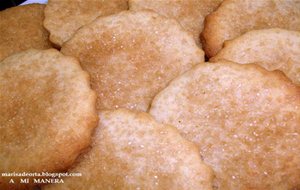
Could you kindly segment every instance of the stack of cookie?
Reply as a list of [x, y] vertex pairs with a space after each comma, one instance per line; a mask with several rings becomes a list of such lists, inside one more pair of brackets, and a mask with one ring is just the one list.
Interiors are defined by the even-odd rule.
[[15, 189], [73, 190], [82, 189], [98, 190], [113, 189], [185, 189], [189, 190], [200, 189], [206, 190], [219, 189], [276, 189], [281, 190], [300, 189], [300, 0], [283, 1], [263, 0], [109, 0], [49, 0], [47, 5], [33, 4], [7, 9], [0, 12], [0, 173], [57, 173], [61, 172], [80, 173], [81, 177], [62, 177], [59, 184], [43, 184], [47, 176], [28, 176], [28, 183], [24, 183], [22, 176], [0, 176], [0, 189], [8, 190]]

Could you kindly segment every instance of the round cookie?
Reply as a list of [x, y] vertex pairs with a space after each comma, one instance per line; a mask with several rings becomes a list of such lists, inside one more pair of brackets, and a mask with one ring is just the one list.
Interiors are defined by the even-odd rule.
[[[97, 123], [97, 116], [95, 108], [96, 96], [90, 87], [88, 74], [81, 69], [78, 61], [74, 58], [65, 56], [56, 50], [52, 49], [46, 50], [37, 50], [31, 49], [11, 56], [0, 62], [0, 103], [1, 107], [0, 112], [0, 173], [47, 172], [61, 172], [68, 168], [75, 160], [82, 150], [89, 145], [91, 138], [91, 134]], [[30, 184], [20, 184], [20, 177], [10, 177], [0, 176], [0, 189], [25, 189], [37, 184], [33, 184], [33, 180], [34, 176], [30, 177]], [[9, 183], [10, 179], [14, 179], [15, 184]]]
[[192, 190], [199, 189], [212, 190], [212, 173], [210, 168], [204, 164], [200, 157], [199, 152], [195, 145], [181, 137], [177, 130], [170, 126], [157, 123], [148, 114], [140, 112], [133, 112], [123, 109], [119, 109], [114, 111], [104, 111], [99, 113], [99, 124], [96, 130], [90, 150], [86, 154], [81, 156], [75, 166], [69, 172], [81, 173], [83, 177], [72, 177], [64, 179], [64, 183], [45, 186], [44, 190], [60, 190], [91, 189], [153, 189]]
[[281, 29], [266, 29], [262, 30], [256, 30], [248, 32], [239, 37], [224, 43], [224, 48], [214, 57], [209, 60], [212, 61], [217, 61], [223, 59], [243, 64], [258, 62], [261, 66], [268, 70], [280, 70], [284, 72], [288, 78], [290, 78], [295, 84], [300, 85], [300, 32], [292, 31]]
[[175, 0], [177, 1], [171, 0], [129, 0], [129, 10], [141, 10], [148, 9], [153, 10], [158, 13], [167, 17], [176, 19], [183, 27], [183, 28], [189, 32], [193, 35], [194, 39], [199, 46], [201, 46], [200, 39], [200, 33], [202, 32], [204, 23], [204, 18], [210, 13], [216, 9], [223, 0]]
[[31, 4], [29, 5], [19, 6], [7, 9], [0, 11], [0, 61], [12, 54], [17, 53], [30, 48], [41, 49], [47, 49], [52, 47], [50, 41], [48, 40], [49, 34], [47, 30], [43, 28], [44, 13], [44, 9], [45, 5], [37, 4]]
[[81, 27], [89, 23], [99, 16], [105, 16], [113, 14], [128, 9], [128, 4], [127, 0], [49, 0], [46, 6], [45, 13], [44, 27], [50, 32], [50, 40], [57, 45], [60, 46], [66, 41]]
[[281, 28], [291, 30], [300, 30], [300, 0], [284, 0], [280, 1], [268, 0], [224, 0], [217, 10], [206, 17], [205, 24], [202, 34], [202, 41], [201, 41], [207, 56], [212, 57], [216, 55], [222, 48], [224, 42], [235, 38], [248, 31], [253, 30], [273, 28]]
[[171, 82], [169, 86], [156, 96], [151, 106], [150, 113], [157, 121], [175, 126], [185, 138], [197, 144], [205, 163], [212, 167], [216, 176], [215, 189], [274, 189], [278, 190], [295, 189], [300, 188], [300, 88], [296, 86], [280, 72], [271, 72], [253, 64], [243, 65], [230, 62], [220, 61], [216, 63], [208, 63], [199, 65]]
[[197, 47], [191, 35], [184, 31], [178, 23], [174, 20], [163, 17], [151, 11], [124, 11], [124, 12], [106, 17], [98, 18], [91, 23], [78, 30], [73, 37], [62, 46], [61, 52], [67, 55], [71, 55], [77, 57], [80, 61], [83, 68], [90, 73], [91, 77], [92, 88], [96, 91], [98, 97], [97, 104], [98, 110], [107, 109], [115, 109], [119, 107], [144, 111], [148, 109], [153, 97], [168, 84], [168, 82], [180, 74], [186, 71], [196, 64], [204, 61], [204, 54], [202, 50]]

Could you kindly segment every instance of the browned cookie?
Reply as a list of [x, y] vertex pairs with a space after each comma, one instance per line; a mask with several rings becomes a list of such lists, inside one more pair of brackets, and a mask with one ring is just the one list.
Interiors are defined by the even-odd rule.
[[99, 16], [105, 16], [113, 14], [128, 9], [128, 4], [127, 0], [49, 0], [45, 10], [45, 18], [44, 25], [50, 33], [50, 40], [54, 43], [60, 46], [72, 36], [78, 29], [84, 25], [89, 23]]
[[91, 77], [92, 87], [96, 92], [98, 97], [97, 104], [97, 109], [114, 109], [120, 107], [145, 111], [147, 110], [153, 97], [168, 84], [168, 82], [180, 74], [186, 71], [196, 64], [204, 61], [204, 54], [202, 50], [197, 47], [191, 35], [184, 31], [180, 25], [174, 20], [163, 17], [151, 11], [124, 11], [124, 12], [106, 17], [100, 17], [91, 23], [78, 30], [72, 38], [63, 45], [61, 50], [64, 54], [78, 57], [84, 69], [90, 73]]
[[224, 0], [217, 10], [206, 17], [204, 29], [202, 35], [202, 44], [207, 56], [211, 57], [217, 54], [221, 49], [225, 41], [233, 39], [250, 30], [273, 28], [276, 27], [291, 30], [300, 30], [300, 0], [280, 0], [276, 1], [272, 0]]
[[157, 95], [152, 104], [150, 111], [157, 121], [175, 126], [185, 138], [197, 144], [205, 162], [213, 168], [216, 176], [216, 189], [238, 189], [242, 190], [257, 189], [270, 189], [283, 190], [300, 188], [300, 88], [296, 86], [280, 72], [271, 72], [253, 64], [243, 65], [230, 62], [220, 61], [219, 62], [202, 64], [187, 72], [170, 83], [170, 85]]
[[12, 54], [31, 48], [42, 49], [46, 49], [51, 48], [51, 44], [49, 40], [48, 41], [49, 34], [43, 26], [44, 13], [43, 15], [45, 5], [37, 4], [31, 4], [29, 5], [19, 6], [0, 11], [0, 61], [6, 57]]
[[120, 109], [115, 111], [104, 111], [99, 114], [99, 124], [93, 139], [93, 143], [89, 152], [79, 158], [78, 163], [70, 172], [82, 173], [82, 177], [73, 177], [65, 178], [63, 184], [45, 186], [44, 190], [71, 190], [84, 189], [107, 190], [112, 189], [116, 190], [123, 189], [129, 189], [166, 190], [170, 189], [175, 190], [212, 190], [212, 173], [210, 168], [204, 164], [200, 157], [199, 152], [195, 145], [181, 137], [177, 130], [171, 126], [159, 124], [146, 113], [132, 112], [124, 109]]
[[199, 46], [201, 46], [200, 41], [200, 34], [202, 31], [204, 23], [204, 18], [210, 13], [216, 9], [223, 0], [129, 0], [129, 6], [130, 10], [141, 10], [148, 9], [153, 10], [158, 13], [167, 17], [176, 19], [183, 27], [183, 28], [189, 32], [193, 35], [194, 39]]
[[[74, 58], [65, 56], [56, 50], [52, 49], [48, 50], [35, 50], [31, 49], [11, 56], [0, 62], [0, 103], [1, 107], [0, 112], [0, 173], [10, 173], [14, 172], [19, 173], [27, 172], [31, 173], [40, 172], [58, 172], [63, 171], [71, 165], [82, 150], [88, 146], [90, 142], [92, 130], [96, 127], [97, 117], [95, 106], [96, 96], [90, 87], [88, 74], [81, 69], [78, 61]], [[0, 176], [0, 189], [24, 189], [33, 185], [33, 179], [36, 176], [24, 177], [23, 178], [30, 178], [30, 184], [20, 184], [20, 177], [10, 177]], [[16, 180], [14, 184], [9, 184], [10, 179]]]

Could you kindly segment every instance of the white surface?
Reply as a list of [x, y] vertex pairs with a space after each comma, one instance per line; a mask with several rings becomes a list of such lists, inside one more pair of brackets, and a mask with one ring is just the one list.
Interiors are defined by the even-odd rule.
[[24, 2], [20, 5], [32, 4], [33, 3], [37, 3], [46, 4], [47, 2], [47, 0], [28, 0]]

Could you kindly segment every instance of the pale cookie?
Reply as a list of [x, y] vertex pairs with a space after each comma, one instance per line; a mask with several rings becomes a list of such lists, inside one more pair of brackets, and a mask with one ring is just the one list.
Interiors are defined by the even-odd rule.
[[252, 30], [274, 28], [281, 28], [291, 30], [296, 30], [300, 31], [300, 0], [224, 0], [217, 10], [206, 17], [204, 29], [202, 35], [202, 44], [207, 56], [211, 57], [217, 54], [221, 49], [225, 41], [233, 39], [248, 31]]
[[160, 124], [154, 121], [150, 115], [140, 112], [132, 112], [124, 109], [120, 109], [115, 111], [104, 111], [99, 114], [99, 124], [96, 130], [91, 149], [85, 155], [81, 156], [78, 162], [70, 172], [81, 173], [82, 177], [73, 177], [65, 178], [63, 184], [45, 186], [44, 190], [68, 190], [87, 189], [104, 190], [115, 189], [113, 190], [123, 189], [172, 190], [212, 190], [212, 173], [210, 168], [204, 164], [200, 157], [199, 152], [195, 145], [181, 137], [177, 130], [170, 126]]
[[126, 11], [121, 13], [106, 17], [99, 18], [78, 30], [72, 38], [64, 44], [61, 50], [65, 54], [77, 57], [80, 61], [83, 68], [90, 73], [91, 77], [92, 88], [96, 91], [98, 99], [97, 104], [98, 110], [107, 109], [114, 109], [120, 107], [145, 111], [148, 109], [153, 97], [169, 83], [173, 79], [177, 76], [188, 70], [194, 65], [204, 61], [204, 54], [202, 50], [197, 47], [191, 35], [184, 31], [180, 25], [174, 20], [165, 18], [152, 11]]
[[258, 62], [261, 66], [268, 70], [280, 70], [284, 72], [288, 78], [290, 78], [295, 84], [300, 85], [300, 32], [292, 31], [281, 29], [265, 29], [263, 30], [256, 30], [248, 32], [245, 34], [232, 40], [225, 42], [224, 48], [214, 57], [209, 60], [212, 61], [216, 61], [224, 59], [243, 64]]
[[215, 189], [238, 189], [242, 190], [257, 189], [268, 189], [283, 190], [300, 188], [300, 88], [296, 86], [280, 72], [270, 72], [254, 64], [244, 65], [224, 61], [222, 62], [201, 64], [171, 82], [169, 86], [157, 95], [154, 100], [150, 112], [157, 121], [175, 126], [185, 138], [197, 144], [204, 161], [213, 168], [216, 176]]

